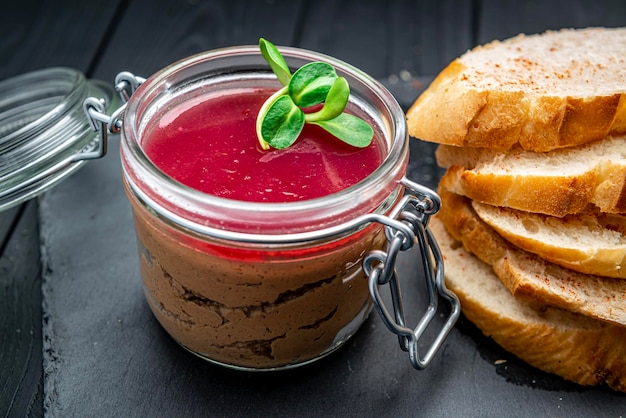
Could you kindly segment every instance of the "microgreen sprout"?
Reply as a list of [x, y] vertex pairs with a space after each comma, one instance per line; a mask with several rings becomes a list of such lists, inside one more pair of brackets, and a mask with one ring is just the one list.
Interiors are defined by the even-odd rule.
[[[296, 141], [306, 123], [316, 124], [342, 141], [355, 147], [366, 147], [371, 143], [373, 136], [373, 129], [367, 122], [353, 115], [344, 112], [350, 93], [349, 85], [346, 79], [338, 76], [335, 69], [329, 64], [322, 62], [311, 62], [301, 67], [292, 75], [284, 58], [275, 45], [261, 37], [259, 44], [262, 55], [268, 63], [283, 87], [270, 96], [262, 106], [257, 117], [256, 129], [261, 147], [266, 150], [272, 147], [278, 149], [287, 148]], [[303, 109], [319, 105], [323, 105], [319, 110], [305, 114]]]

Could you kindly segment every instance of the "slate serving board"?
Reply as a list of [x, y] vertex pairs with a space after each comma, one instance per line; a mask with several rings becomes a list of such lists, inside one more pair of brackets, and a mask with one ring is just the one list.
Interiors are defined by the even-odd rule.
[[[135, 240], [130, 209], [122, 190], [117, 146], [115, 141], [108, 157], [89, 164], [78, 173], [41, 199], [40, 210], [43, 263], [45, 408], [53, 416], [100, 415], [123, 416], [406, 416], [498, 416], [505, 411], [508, 416], [548, 415], [553, 416], [620, 416], [626, 409], [625, 396], [602, 388], [582, 388], [531, 368], [498, 348], [462, 318], [429, 368], [423, 371], [412, 370], [406, 355], [374, 313], [353, 339], [332, 355], [310, 366], [279, 373], [249, 373], [233, 371], [209, 364], [191, 355], [171, 340], [154, 319], [143, 298], [135, 251]], [[405, 285], [405, 303], [411, 307], [407, 317], [414, 318], [425, 308], [425, 301], [414, 278], [419, 272], [413, 254], [402, 254], [398, 268]], [[414, 141], [408, 176], [432, 187], [439, 175], [432, 158], [432, 146]]]

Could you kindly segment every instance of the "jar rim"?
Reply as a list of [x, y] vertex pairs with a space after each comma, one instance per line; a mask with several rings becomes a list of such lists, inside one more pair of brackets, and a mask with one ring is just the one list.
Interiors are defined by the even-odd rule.
[[109, 107], [114, 101], [112, 88], [97, 80], [88, 80], [80, 71], [65, 67], [51, 67], [22, 74], [0, 81], [0, 211], [12, 207], [35, 196], [57, 184], [81, 167], [85, 162], [79, 157], [82, 152], [89, 149], [97, 136], [93, 131], [86, 118], [83, 110], [83, 101], [86, 97], [94, 95], [103, 99]]
[[[375, 99], [378, 105], [382, 105], [389, 121], [384, 124], [384, 128], [389, 130], [391, 138], [387, 138], [387, 152], [380, 165], [368, 176], [355, 184], [340, 191], [316, 198], [292, 202], [276, 203], [243, 201], [210, 195], [177, 182], [177, 192], [189, 201], [221, 208], [224, 211], [251, 212], [262, 218], [265, 214], [284, 216], [296, 213], [306, 213], [333, 207], [340, 202], [344, 204], [359, 195], [365, 190], [375, 188], [391, 178], [395, 178], [394, 190], [404, 175], [403, 170], [398, 179], [398, 163], [408, 159], [408, 137], [404, 113], [400, 106], [390, 92], [379, 82], [354, 66], [327, 55], [303, 49], [291, 47], [278, 47], [286, 60], [323, 61], [332, 65], [340, 75], [348, 75], [351, 81], [357, 80]], [[155, 91], [162, 88], [176, 89], [177, 80], [171, 80], [191, 68], [211, 61], [239, 57], [253, 58], [262, 61], [263, 71], [269, 71], [269, 67], [260, 54], [258, 46], [247, 45], [216, 49], [193, 55], [169, 65], [148, 78], [131, 97], [126, 107], [122, 129], [122, 158], [124, 163], [124, 153], [128, 152], [146, 173], [164, 184], [176, 182], [156, 166], [147, 156], [139, 143], [138, 120], [133, 120], [145, 110], [145, 100], [156, 97]], [[129, 174], [127, 165], [123, 164], [126, 179], [135, 192], [147, 197]], [[193, 219], [198, 223], [203, 223], [203, 219]], [[168, 212], [167, 208], [158, 208]]]

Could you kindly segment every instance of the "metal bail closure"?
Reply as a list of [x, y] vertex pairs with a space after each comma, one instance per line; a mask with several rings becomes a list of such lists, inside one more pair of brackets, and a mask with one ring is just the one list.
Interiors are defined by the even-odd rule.
[[83, 102], [83, 109], [91, 126], [92, 130], [99, 133], [99, 139], [92, 148], [76, 155], [76, 159], [83, 160], [95, 159], [103, 157], [107, 153], [108, 133], [115, 134], [120, 132], [122, 124], [122, 118], [125, 110], [126, 104], [134, 92], [145, 80], [145, 78], [137, 76], [129, 72], [119, 72], [115, 79], [115, 89], [122, 101], [122, 105], [117, 108], [110, 116], [106, 112], [105, 107], [105, 103], [101, 98], [91, 97], [86, 98]]
[[[397, 229], [389, 225], [385, 226], [388, 243], [386, 251], [374, 250], [367, 254], [362, 264], [368, 279], [370, 293], [377, 311], [384, 323], [391, 332], [397, 335], [401, 349], [408, 352], [411, 363], [415, 369], [422, 370], [428, 366], [443, 343], [457, 320], [461, 312], [460, 303], [456, 295], [446, 288], [444, 281], [444, 271], [443, 258], [436, 241], [428, 226], [429, 218], [439, 210], [440, 204], [439, 196], [431, 190], [405, 178], [401, 182], [409, 191], [391, 212], [390, 216], [408, 227], [412, 232], [411, 236], [407, 236], [405, 228]], [[401, 289], [395, 267], [396, 259], [400, 251], [406, 251], [418, 243], [429, 301], [426, 311], [414, 329], [410, 329], [406, 325]], [[424, 355], [420, 355], [420, 340], [438, 312], [438, 302], [441, 297], [450, 303], [450, 312], [447, 319]], [[381, 295], [380, 288], [385, 285], [389, 286], [394, 315], [386, 307]]]

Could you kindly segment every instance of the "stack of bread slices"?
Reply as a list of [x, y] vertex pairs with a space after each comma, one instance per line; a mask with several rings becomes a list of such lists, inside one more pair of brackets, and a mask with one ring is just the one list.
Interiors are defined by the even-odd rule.
[[430, 224], [443, 253], [446, 283], [459, 297], [464, 315], [505, 349], [535, 367], [583, 385], [605, 384], [626, 393], [626, 28], [589, 28], [554, 31], [533, 35], [523, 35], [477, 47], [450, 63], [406, 113], [410, 136], [439, 144], [436, 154], [438, 164], [447, 170], [438, 185], [443, 207]]

